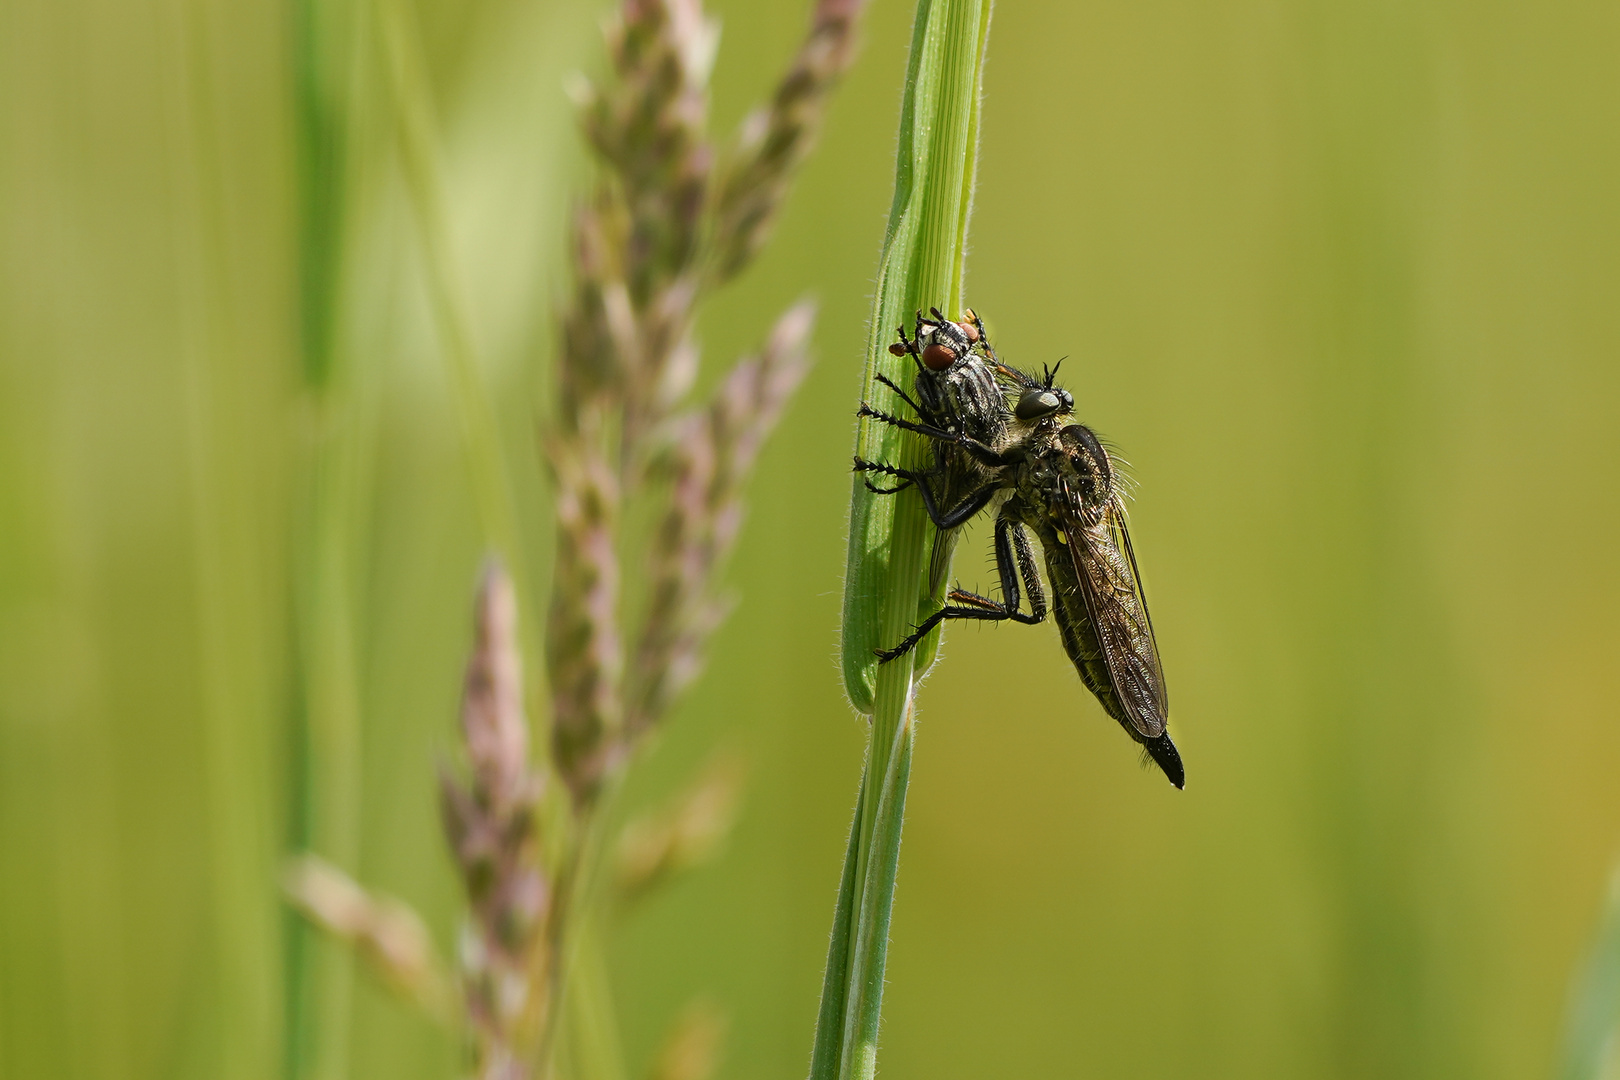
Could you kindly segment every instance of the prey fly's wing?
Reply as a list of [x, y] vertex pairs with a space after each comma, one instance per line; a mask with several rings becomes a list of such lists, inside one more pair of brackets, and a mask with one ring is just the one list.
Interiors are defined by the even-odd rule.
[[1061, 505], [1053, 508], [1062, 522], [1082, 601], [1103, 655], [1114, 696], [1132, 727], [1145, 739], [1157, 739], [1165, 734], [1168, 711], [1167, 690], [1156, 643], [1120, 497], [1112, 490], [1100, 501], [1090, 500], [1074, 486], [1065, 483]]

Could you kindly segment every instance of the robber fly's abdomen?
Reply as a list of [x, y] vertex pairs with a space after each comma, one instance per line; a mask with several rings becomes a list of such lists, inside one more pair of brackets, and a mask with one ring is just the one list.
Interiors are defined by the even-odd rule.
[[1114, 691], [1106, 660], [1094, 626], [1085, 608], [1073, 560], [1067, 549], [1067, 537], [1062, 535], [1049, 523], [1043, 521], [1035, 530], [1043, 549], [1047, 574], [1053, 595], [1053, 617], [1058, 627], [1064, 648], [1086, 687], [1099, 701], [1108, 715], [1128, 727], [1128, 718]]

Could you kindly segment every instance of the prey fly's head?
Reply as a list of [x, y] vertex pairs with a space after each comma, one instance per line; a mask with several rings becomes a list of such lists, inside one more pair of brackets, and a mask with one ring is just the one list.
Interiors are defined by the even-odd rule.
[[976, 345], [982, 346], [982, 351], [991, 355], [982, 322], [971, 309], [966, 310], [961, 321], [948, 320], [937, 308], [930, 308], [931, 320], [918, 312], [913, 341], [907, 341], [902, 330], [901, 340], [889, 346], [890, 353], [897, 356], [913, 354], [924, 369], [933, 372], [946, 372], [967, 360]]

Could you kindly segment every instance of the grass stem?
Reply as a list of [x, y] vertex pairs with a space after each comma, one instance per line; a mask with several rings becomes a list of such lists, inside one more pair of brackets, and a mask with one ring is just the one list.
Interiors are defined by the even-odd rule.
[[[854, 479], [843, 635], [845, 685], [855, 706], [871, 715], [870, 741], [863, 783], [840, 895], [812, 1064], [811, 1080], [867, 1080], [875, 1074], [881, 1002], [904, 807], [914, 744], [914, 695], [917, 679], [933, 660], [938, 637], [894, 662], [878, 666], [873, 649], [903, 638], [924, 609], [938, 604], [925, 582], [928, 553], [934, 530], [916, 493], [877, 497]], [[976, 157], [980, 85], [990, 12], [989, 0], [920, 0], [915, 20], [900, 127], [895, 189], [868, 346], [863, 400], [887, 401], [876, 374], [904, 383], [911, 375], [885, 348], [895, 327], [908, 323], [916, 310], [936, 305], [955, 314], [961, 307], [964, 251]], [[923, 450], [908, 433], [863, 419], [858, 435], [859, 454], [873, 460], [919, 462]]]

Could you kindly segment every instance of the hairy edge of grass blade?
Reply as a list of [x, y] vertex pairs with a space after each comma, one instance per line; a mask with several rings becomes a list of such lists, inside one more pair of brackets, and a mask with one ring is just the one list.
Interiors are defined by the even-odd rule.
[[810, 1073], [813, 1078], [835, 1076], [838, 1068], [844, 1014], [848, 997], [849, 948], [853, 919], [856, 868], [864, 801], [864, 778], [862, 790], [858, 796], [840, 882], [840, 886], [828, 951], [824, 988], [818, 1016]]
[[[872, 718], [868, 755], [833, 931], [811, 1068], [811, 1080], [873, 1077], [888, 935], [914, 734], [914, 690], [917, 674], [927, 670], [937, 650], [937, 633], [906, 657], [879, 666], [873, 649], [902, 639], [921, 615], [940, 602], [924, 582], [933, 528], [915, 492], [888, 497], [871, 494], [858, 474], [853, 480], [842, 643], [845, 684], [852, 703]], [[895, 187], [868, 344], [862, 397], [887, 410], [901, 408], [893, 394], [875, 381], [879, 372], [902, 384], [911, 378], [907, 362], [886, 352], [890, 335], [919, 309], [938, 305], [954, 316], [961, 310], [964, 249], [975, 165], [980, 83], [990, 12], [990, 0], [918, 0], [900, 124]], [[920, 464], [927, 450], [915, 436], [863, 419], [857, 435], [858, 453], [866, 459]]]
[[1559, 1076], [1561, 1080], [1597, 1080], [1607, 1074], [1606, 1067], [1615, 1056], [1620, 1037], [1620, 866], [1611, 877], [1601, 922], [1582, 976], [1576, 986], [1570, 1005]]

